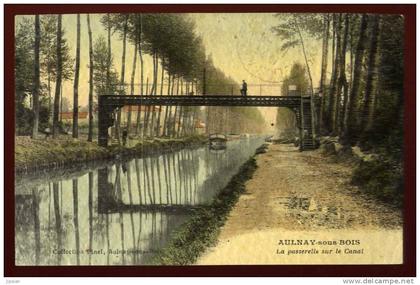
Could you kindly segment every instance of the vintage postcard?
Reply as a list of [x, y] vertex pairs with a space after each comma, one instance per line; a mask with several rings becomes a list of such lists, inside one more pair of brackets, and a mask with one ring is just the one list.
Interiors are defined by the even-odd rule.
[[415, 42], [412, 31], [414, 5], [382, 7], [328, 6], [294, 5], [255, 9], [245, 5], [242, 9], [209, 5], [201, 7], [145, 5], [100, 6], [66, 5], [39, 6], [6, 5], [8, 38], [13, 44], [7, 72], [13, 75], [6, 101], [10, 101], [15, 120], [10, 133], [14, 150], [9, 153], [14, 162], [10, 205], [13, 226], [10, 252], [15, 270], [35, 266], [41, 270], [50, 266], [75, 266], [113, 268], [120, 266], [141, 266], [141, 270], [163, 265], [183, 265], [205, 270], [210, 265], [278, 265], [277, 272], [281, 275], [282, 266], [320, 265], [352, 265], [391, 266], [396, 274], [409, 266], [408, 243], [414, 240], [413, 224], [408, 221], [414, 218], [414, 168], [407, 169], [407, 151], [415, 151], [407, 131], [415, 133], [413, 115], [407, 115], [407, 101], [415, 102], [415, 87], [407, 81], [410, 71], [407, 61], [409, 38]]

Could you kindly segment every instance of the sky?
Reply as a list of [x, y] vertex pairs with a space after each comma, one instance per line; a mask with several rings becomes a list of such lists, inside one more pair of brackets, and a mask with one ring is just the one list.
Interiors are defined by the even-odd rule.
[[[261, 13], [195, 13], [187, 15], [196, 23], [195, 33], [202, 37], [207, 54], [212, 57], [214, 65], [239, 83], [244, 79], [248, 83], [249, 95], [280, 95], [280, 85], [282, 80], [288, 73], [293, 63], [298, 62], [304, 64], [304, 57], [299, 47], [292, 49], [285, 53], [280, 50], [283, 41], [271, 31], [272, 27], [279, 23], [280, 19], [273, 14]], [[86, 19], [86, 14], [81, 14], [81, 55], [79, 89], [79, 101], [81, 106], [87, 105], [88, 99], [88, 39]], [[305, 39], [305, 43], [311, 68], [315, 88], [318, 84], [320, 75], [321, 47], [321, 42], [310, 39]], [[63, 15], [63, 26], [72, 57], [75, 57], [76, 43], [76, 14]], [[118, 34], [113, 34], [111, 44], [115, 67], [118, 73], [121, 74], [122, 41]], [[107, 36], [106, 30], [100, 22], [101, 14], [90, 14], [91, 20], [92, 33], [94, 42], [100, 36]], [[126, 82], [129, 82], [132, 69], [134, 47], [128, 43], [126, 58]], [[63, 97], [68, 98], [72, 103], [73, 89], [73, 81], [65, 81], [63, 87]], [[145, 78], [152, 79], [152, 59], [147, 54], [144, 58], [145, 64]], [[272, 122], [275, 118], [275, 108], [269, 111], [263, 110], [267, 122]], [[135, 84], [140, 82], [140, 77], [136, 76]], [[18, 23], [22, 16], [17, 16], [16, 23]], [[139, 75], [139, 64], [137, 64], [137, 75]], [[139, 93], [140, 86], [134, 92]]]

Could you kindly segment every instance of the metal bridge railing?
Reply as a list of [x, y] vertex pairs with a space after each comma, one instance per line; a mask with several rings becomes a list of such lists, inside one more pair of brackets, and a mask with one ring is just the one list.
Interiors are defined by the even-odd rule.
[[[168, 87], [170, 87], [169, 93], [174, 92], [174, 95], [191, 95], [191, 91], [193, 95], [201, 95], [204, 93], [218, 95], [241, 95], [242, 84], [227, 84], [223, 85], [219, 84], [206, 84], [204, 88], [195, 84], [190, 84], [187, 91], [187, 84], [179, 85], [179, 88], [175, 82], [172, 91], [172, 83], [170, 86], [166, 83], [156, 85], [155, 91], [152, 90], [152, 85], [143, 84], [143, 93], [142, 91], [141, 84], [136, 83], [134, 86], [134, 94], [153, 95], [168, 95]], [[282, 84], [247, 84], [247, 96], [259, 96], [263, 95], [270, 96], [277, 96], [281, 95], [285, 96], [288, 94], [282, 94]], [[118, 94], [113, 94], [116, 95], [121, 94], [130, 95], [131, 91], [131, 84], [117, 84], [119, 85], [114, 85], [112, 89], [116, 89]]]

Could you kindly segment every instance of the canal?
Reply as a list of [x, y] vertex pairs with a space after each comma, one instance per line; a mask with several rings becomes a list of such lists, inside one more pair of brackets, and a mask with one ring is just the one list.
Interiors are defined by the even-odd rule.
[[15, 192], [15, 240], [16, 246], [15, 253], [16, 265], [128, 265], [149, 264], [158, 251], [166, 245], [176, 229], [189, 219], [196, 208], [208, 205], [219, 191], [225, 187], [232, 177], [264, 141], [264, 136], [252, 137], [228, 141], [226, 150], [211, 150], [206, 146], [196, 149], [184, 149], [168, 153], [151, 155], [124, 161], [119, 160], [74, 173], [57, 173], [52, 172], [29, 177], [16, 177]]

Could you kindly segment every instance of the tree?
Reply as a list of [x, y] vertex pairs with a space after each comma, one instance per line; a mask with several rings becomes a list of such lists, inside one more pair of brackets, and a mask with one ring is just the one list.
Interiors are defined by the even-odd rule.
[[[129, 33], [134, 34], [136, 24], [135, 21], [131, 21], [130, 18], [133, 18], [131, 14], [108, 14], [102, 18], [101, 21], [106, 27], [108, 32], [108, 61], [107, 80], [107, 84], [108, 88], [107, 92], [111, 92], [109, 90], [113, 88], [112, 86], [113, 82], [112, 82], [111, 59], [112, 58], [110, 46], [111, 44], [110, 38], [111, 30], [118, 32], [123, 43], [122, 55], [121, 64], [122, 62], [121, 71], [121, 77], [118, 83], [120, 89], [120, 94], [125, 94], [125, 66], [126, 50], [127, 38], [129, 37]], [[115, 135], [120, 143], [120, 140], [121, 110], [118, 110], [117, 114], [117, 118], [115, 122]]]
[[[123, 91], [125, 87], [125, 68], [126, 48], [127, 38], [128, 28], [128, 24], [129, 14], [125, 14], [124, 17], [123, 34], [122, 32], [123, 42], [122, 60], [121, 58], [122, 65], [121, 68], [121, 72], [120, 89], [121, 87]], [[117, 138], [119, 143], [120, 143], [120, 133], [121, 115], [121, 111], [119, 108], [118, 112], [117, 117], [116, 123], [115, 121], [116, 130], [115, 134]]]
[[308, 88], [309, 86], [309, 81], [306, 75], [306, 71], [304, 66], [302, 64], [295, 62], [292, 67], [290, 71], [290, 74], [284, 78], [282, 85], [282, 96], [284, 96], [288, 95], [288, 90], [290, 85], [295, 85], [296, 87], [296, 93], [299, 94], [304, 94]]
[[368, 14], [363, 14], [360, 26], [360, 29], [357, 47], [355, 56], [353, 86], [349, 98], [346, 120], [345, 125], [345, 130], [343, 136], [343, 142], [346, 144], [354, 144], [357, 138], [358, 124], [357, 98], [360, 92], [361, 79], [362, 73], [362, 62], [365, 50], [366, 41], [366, 37], [368, 18]]
[[58, 128], [59, 103], [62, 77], [62, 51], [61, 47], [62, 39], [62, 15], [60, 14], [58, 15], [57, 30], [57, 47], [56, 51], [57, 55], [56, 70], [56, 84], [54, 102], [53, 126], [53, 128], [52, 133], [54, 138], [57, 136]]
[[71, 108], [71, 104], [69, 99], [66, 97], [62, 97], [61, 102], [61, 112], [70, 112]]
[[322, 130], [325, 128], [324, 122], [325, 116], [326, 96], [327, 94], [325, 88], [326, 75], [328, 63], [328, 45], [330, 33], [330, 14], [325, 14], [323, 19], [324, 25], [323, 24], [322, 52], [321, 71], [320, 84], [320, 88], [319, 92], [321, 96], [321, 103], [319, 115], [319, 122], [318, 124]]
[[99, 36], [95, 41], [92, 53], [93, 77], [94, 86], [94, 90], [97, 97], [103, 95], [114, 95], [119, 94], [119, 84], [118, 75], [115, 70], [113, 62], [114, 61], [113, 57], [109, 58], [108, 55], [107, 44], [105, 39], [103, 36]]
[[[372, 127], [364, 132], [363, 131], [360, 141], [361, 148], [386, 151], [387, 155], [402, 164], [404, 145], [404, 41], [404, 17], [400, 15], [381, 15], [379, 29], [377, 53], [377, 73], [373, 78], [372, 86], [376, 91], [372, 90], [371, 106], [374, 110], [372, 116]], [[367, 54], [367, 62], [366, 66], [369, 70], [369, 62], [371, 43], [370, 43]], [[370, 18], [370, 30], [373, 32], [374, 25], [373, 18]], [[364, 98], [359, 98], [362, 108], [364, 108]], [[366, 91], [367, 81], [364, 90]]]
[[[47, 86], [50, 110], [51, 110], [51, 83], [56, 80], [57, 52], [56, 54], [57, 46], [57, 25], [58, 17], [55, 15], [46, 15], [41, 17], [40, 21], [42, 38], [40, 43], [41, 59], [41, 74], [47, 81]], [[73, 66], [73, 62], [67, 42], [65, 38], [65, 31], [62, 27], [61, 36], [61, 52], [62, 80], [71, 80], [74, 72]]]
[[107, 13], [106, 15], [101, 18], [101, 20], [102, 24], [106, 27], [107, 33], [107, 59], [106, 64], [107, 68], [106, 73], [106, 80], [105, 93], [107, 93], [110, 88], [110, 75], [112, 54], [111, 49], [111, 37], [113, 24], [111, 14]]
[[[289, 75], [284, 78], [282, 85], [282, 96], [286, 96], [288, 93], [288, 89], [290, 85], [296, 86], [296, 93], [301, 94], [307, 90], [310, 84], [308, 79], [306, 75], [307, 74], [305, 68], [302, 64], [295, 62], [292, 67]], [[286, 108], [278, 108], [276, 118], [276, 125], [280, 133], [286, 136], [294, 136], [296, 125], [296, 121], [295, 114]]]
[[288, 49], [300, 46], [305, 62], [306, 67], [311, 88], [311, 95], [313, 91], [313, 84], [312, 77], [306, 50], [305, 43], [303, 37], [303, 33], [306, 32], [305, 36], [318, 38], [322, 36], [322, 32], [323, 20], [321, 14], [305, 14], [293, 13], [291, 14], [277, 14], [277, 17], [282, 21], [279, 25], [272, 28], [272, 29], [284, 42], [281, 48], [283, 51], [287, 51]]
[[87, 141], [92, 142], [93, 136], [93, 67], [94, 69], [93, 62], [93, 53], [92, 34], [90, 22], [90, 17], [88, 13], [87, 15], [87, 25], [88, 29], [89, 47], [89, 100], [88, 98], [89, 104], [89, 118], [88, 137]]
[[[143, 41], [143, 27], [142, 14], [138, 15], [137, 14], [135, 18], [134, 16], [136, 27], [137, 27], [135, 31], [138, 35], [138, 49], [140, 64], [140, 95], [143, 95], [144, 83], [144, 64], [142, 47]], [[139, 134], [140, 128], [141, 115], [140, 111], [141, 106], [138, 106], [137, 116], [136, 121], [136, 134]]]
[[322, 55], [321, 66], [320, 87], [320, 91], [322, 94], [325, 84], [327, 67], [328, 65], [328, 46], [330, 31], [330, 14], [324, 14], [323, 17], [323, 26], [322, 47]]
[[34, 56], [34, 39], [32, 35], [34, 35], [34, 23], [29, 18], [25, 18], [16, 26], [15, 41], [15, 63], [14, 67], [15, 79], [15, 106], [16, 132], [19, 134], [31, 134], [32, 130], [32, 125], [27, 125], [33, 118], [32, 110], [28, 108], [27, 100], [33, 90], [33, 78]]
[[322, 34], [322, 18], [316, 14], [277, 14], [282, 21], [277, 27], [273, 27], [273, 31], [286, 42], [282, 45], [282, 50], [288, 50], [299, 45], [301, 49], [304, 58], [310, 85], [311, 107], [311, 121], [313, 133], [313, 138], [316, 134], [316, 123], [317, 121], [315, 109], [314, 94], [313, 95], [314, 89], [311, 71], [304, 41], [303, 36], [304, 33], [318, 37]]
[[[346, 56], [348, 39], [349, 29], [349, 14], [345, 14], [344, 32], [342, 46], [340, 52], [339, 76], [337, 86], [338, 84], [336, 98], [335, 117], [333, 121], [334, 125], [333, 129], [335, 134], [339, 134], [342, 130], [344, 126], [344, 120], [345, 110], [347, 106], [348, 96], [348, 85], [346, 75]], [[343, 102], [341, 105], [341, 92], [343, 92]]]
[[[131, 77], [130, 84], [130, 95], [134, 95], [134, 85], [136, 69], [137, 57], [137, 48], [138, 46], [137, 39], [134, 43], [134, 48], [135, 46], [133, 60]], [[131, 126], [132, 109], [130, 104], [128, 111], [127, 122], [127, 136], [130, 132]]]
[[73, 104], [73, 138], [78, 138], [78, 94], [79, 80], [80, 58], [80, 14], [77, 14], [77, 20], [76, 51], [75, 76], [73, 90], [74, 91]]
[[336, 103], [338, 100], [337, 87], [338, 83], [340, 63], [342, 44], [341, 36], [342, 30], [342, 15], [333, 15], [333, 28], [335, 32], [335, 44], [336, 42], [335, 51], [335, 58], [333, 64], [333, 71], [330, 83], [329, 94], [327, 119], [326, 122], [328, 132], [330, 133], [334, 132], [334, 127], [336, 123], [334, 120], [336, 119], [335, 115]]
[[365, 133], [369, 131], [372, 126], [373, 121], [374, 107], [376, 86], [377, 76], [377, 59], [378, 47], [380, 28], [380, 15], [376, 14], [370, 17], [372, 24], [371, 33], [368, 62], [367, 65], [368, 66], [366, 83], [364, 101], [361, 120], [361, 127], [360, 132]]
[[[34, 57], [35, 45], [35, 27], [33, 18], [29, 17], [23, 17], [17, 24], [15, 31], [15, 62], [14, 66], [15, 82], [15, 112], [16, 134], [19, 135], [27, 135], [31, 136], [33, 131], [33, 123], [34, 117], [33, 108], [33, 95], [35, 82], [34, 79], [34, 69], [35, 61]], [[46, 99], [45, 92], [46, 88], [40, 80], [39, 91], [39, 129], [44, 129], [48, 127], [49, 114], [48, 101]], [[41, 26], [40, 34], [44, 36]], [[43, 37], [40, 38], [40, 44], [43, 40]], [[42, 68], [40, 69], [40, 76], [42, 72]]]
[[40, 41], [41, 37], [40, 30], [40, 22], [39, 15], [35, 15], [35, 31], [34, 54], [34, 76], [33, 83], [34, 81], [33, 92], [33, 113], [34, 119], [33, 124], [32, 137], [33, 139], [37, 138], [38, 133], [39, 121], [39, 108], [40, 74], [40, 65], [39, 61], [40, 49]]

